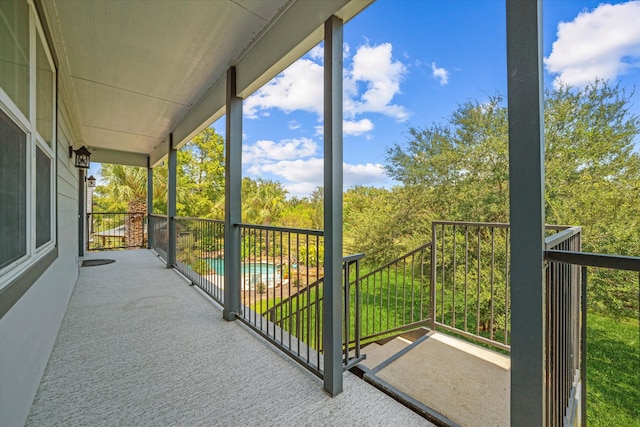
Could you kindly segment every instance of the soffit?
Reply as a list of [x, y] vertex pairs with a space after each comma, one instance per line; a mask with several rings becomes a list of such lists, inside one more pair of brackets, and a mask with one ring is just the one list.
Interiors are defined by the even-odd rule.
[[[253, 90], [278, 73], [296, 58], [281, 59], [291, 53], [299, 55], [319, 41], [321, 24], [329, 15], [347, 9], [348, 19], [372, 0], [328, 0], [322, 1], [284, 0], [53, 0], [43, 3], [56, 46], [62, 80], [71, 87], [66, 91], [75, 105], [81, 140], [91, 148], [149, 155], [154, 152], [165, 153], [168, 136], [179, 124], [192, 127], [182, 132], [184, 137], [220, 111], [220, 87], [230, 66], [237, 65], [247, 58], [247, 65], [239, 74], [249, 80], [244, 87]], [[202, 102], [208, 93], [212, 101]], [[197, 105], [199, 114], [191, 114]], [[195, 117], [183, 124], [190, 114]]]

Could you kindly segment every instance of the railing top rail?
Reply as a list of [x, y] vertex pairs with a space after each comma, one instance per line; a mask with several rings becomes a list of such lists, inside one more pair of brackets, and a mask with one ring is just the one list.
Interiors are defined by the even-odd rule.
[[167, 215], [157, 214], [152, 214], [154, 213], [148, 215], [151, 217], [155, 217], [165, 219], [167, 218]]
[[[456, 221], [432, 221], [432, 225], [449, 225], [462, 226], [483, 227], [506, 228], [510, 228], [510, 223], [492, 222], [478, 222]], [[544, 229], [551, 230], [564, 230], [573, 227], [568, 225], [558, 225], [546, 224]]]
[[402, 260], [407, 258], [423, 250], [428, 247], [432, 247], [432, 242], [429, 242], [415, 249], [399, 258], [393, 260], [374, 270], [365, 275], [360, 279], [364, 279], [377, 273], [401, 261]]
[[271, 314], [276, 312], [279, 308], [287, 305], [291, 301], [298, 295], [302, 294], [318, 287], [322, 283], [324, 282], [324, 277], [320, 277], [315, 281], [303, 288], [298, 290], [284, 299], [267, 310], [263, 312], [263, 316], [267, 316]]
[[211, 219], [192, 217], [176, 217], [173, 219], [177, 220], [181, 220], [198, 221], [215, 223], [220, 224], [224, 224], [224, 220], [215, 219]]
[[361, 259], [365, 257], [365, 254], [363, 253], [356, 253], [358, 254], [354, 254], [346, 256], [343, 257], [343, 263], [348, 263], [346, 264], [352, 263]]
[[571, 264], [592, 267], [597, 267], [640, 272], [640, 257], [591, 253], [570, 251], [552, 250], [546, 250], [544, 253], [547, 260], [563, 262]]
[[323, 236], [325, 231], [321, 230], [306, 229], [298, 228], [284, 227], [267, 225], [251, 224], [241, 223], [237, 223], [233, 226], [240, 227], [267, 230], [272, 231], [289, 232], [303, 234]]
[[557, 233], [545, 238], [545, 249], [550, 249], [576, 235], [581, 232], [581, 226], [573, 226], [560, 231]]
[[[310, 284], [306, 287], [297, 291], [281, 301], [262, 314], [267, 315], [275, 312], [279, 308], [288, 304], [288, 301], [300, 293], [306, 292], [317, 287], [324, 282], [324, 277], [320, 277], [314, 282]], [[365, 254], [359, 253], [343, 257], [343, 264], [349, 264], [357, 261], [364, 258]], [[319, 298], [322, 300], [322, 297]]]
[[476, 222], [454, 221], [432, 221], [432, 225], [441, 225], [464, 226], [470, 226], [477, 227], [481, 226], [488, 227], [507, 228], [511, 225], [509, 223], [487, 222]]
[[126, 211], [122, 212], [89, 212], [86, 214], [91, 215], [114, 215], [139, 214], [145, 214], [146, 216], [146, 212], [140, 211]]

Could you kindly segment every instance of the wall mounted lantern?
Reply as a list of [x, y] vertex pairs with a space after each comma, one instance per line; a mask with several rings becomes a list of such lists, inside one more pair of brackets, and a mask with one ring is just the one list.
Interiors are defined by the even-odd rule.
[[96, 178], [92, 175], [87, 178], [87, 183], [89, 188], [94, 188], [96, 185]]
[[73, 150], [73, 146], [69, 146], [69, 158], [71, 158], [73, 154], [71, 153], [76, 153], [75, 163], [75, 167], [79, 168], [88, 169], [90, 166], [90, 160], [91, 152], [84, 146], [83, 146], [76, 150]]

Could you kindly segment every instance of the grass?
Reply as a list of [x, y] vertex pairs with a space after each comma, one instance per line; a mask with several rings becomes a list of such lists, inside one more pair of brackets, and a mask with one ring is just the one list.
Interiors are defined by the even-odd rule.
[[282, 299], [279, 297], [275, 297], [277, 298], [272, 298], [262, 299], [250, 305], [250, 309], [260, 314], [262, 314], [273, 307], [277, 304], [281, 302]]
[[588, 321], [587, 352], [587, 418], [589, 426], [640, 426], [640, 327], [637, 319], [617, 320], [589, 312]]
[[[587, 418], [590, 426], [640, 426], [640, 327], [637, 319], [618, 320], [589, 312], [588, 322], [587, 353]], [[397, 313], [388, 313], [375, 306], [387, 304], [386, 288], [389, 284], [385, 279], [385, 283], [379, 284], [369, 291], [377, 297], [363, 300], [363, 330], [383, 328], [389, 319], [391, 324], [396, 322]], [[304, 310], [299, 319], [302, 325], [300, 329], [301, 338], [305, 341], [311, 342], [313, 347], [317, 346], [315, 334], [315, 308], [308, 311]], [[279, 311], [281, 315], [287, 315], [291, 310], [295, 311], [297, 307], [306, 308], [307, 300], [314, 301], [322, 296], [322, 288], [317, 296], [315, 289], [308, 293], [303, 292], [292, 300], [291, 307], [285, 306]], [[280, 298], [269, 298], [253, 304], [250, 308], [260, 313], [264, 313], [269, 308], [280, 302]], [[378, 312], [377, 319], [373, 319], [372, 312]], [[307, 333], [306, 323], [313, 325]], [[284, 326], [288, 330], [288, 322]]]

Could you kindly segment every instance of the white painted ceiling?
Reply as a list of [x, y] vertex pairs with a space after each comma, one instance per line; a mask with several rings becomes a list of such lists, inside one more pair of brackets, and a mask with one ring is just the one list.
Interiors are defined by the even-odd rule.
[[168, 135], [182, 125], [192, 127], [179, 133], [178, 143], [184, 143], [196, 131], [207, 125], [206, 121], [220, 116], [224, 102], [225, 75], [231, 65], [236, 65], [240, 89], [245, 97], [322, 39], [322, 24], [332, 13], [348, 20], [373, 0], [50, 0], [42, 2], [58, 56], [58, 73], [70, 88], [67, 96], [75, 107], [81, 141], [100, 154], [100, 150], [136, 154], [141, 159], [151, 155], [152, 163], [160, 160], [167, 148]]

